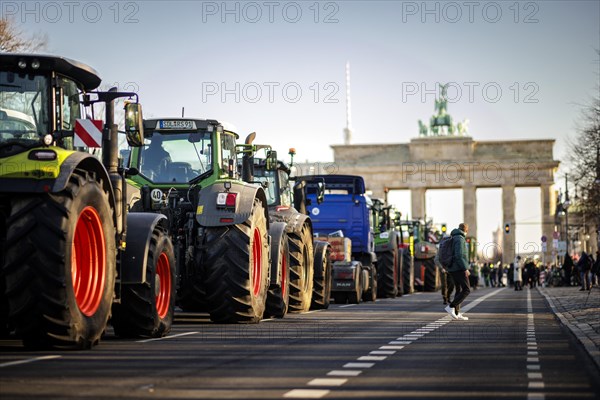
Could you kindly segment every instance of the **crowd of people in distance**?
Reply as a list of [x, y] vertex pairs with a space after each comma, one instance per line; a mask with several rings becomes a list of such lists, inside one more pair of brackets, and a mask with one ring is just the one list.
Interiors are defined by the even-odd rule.
[[524, 258], [517, 256], [513, 263], [503, 265], [501, 262], [495, 263], [485, 263], [481, 264], [472, 262], [469, 268], [470, 274], [469, 278], [472, 291], [476, 290], [477, 286], [492, 287], [510, 287], [517, 291], [527, 286], [533, 288], [537, 286], [546, 287], [568, 286], [579, 287], [581, 291], [590, 290], [593, 286], [600, 287], [600, 255], [597, 251], [595, 256], [582, 252], [581, 254], [573, 256], [565, 254], [563, 264], [544, 265], [539, 260], [532, 258]]

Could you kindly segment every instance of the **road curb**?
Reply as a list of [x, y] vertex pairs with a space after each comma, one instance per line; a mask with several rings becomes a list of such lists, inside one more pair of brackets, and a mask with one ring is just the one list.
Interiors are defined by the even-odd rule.
[[586, 351], [590, 356], [595, 364], [600, 370], [600, 352], [590, 338], [577, 326], [569, 322], [567, 318], [559, 311], [551, 297], [538, 287], [535, 287], [541, 295], [542, 294], [550, 306], [554, 314], [558, 317], [562, 324], [566, 326], [575, 336], [579, 342], [583, 345]]

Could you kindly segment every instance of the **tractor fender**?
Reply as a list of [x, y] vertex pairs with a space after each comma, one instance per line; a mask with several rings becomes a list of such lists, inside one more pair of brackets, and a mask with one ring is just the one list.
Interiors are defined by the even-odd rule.
[[300, 235], [303, 228], [306, 224], [308, 226], [312, 235], [313, 232], [312, 221], [308, 215], [299, 212], [293, 207], [277, 207], [271, 210], [271, 214], [272, 221], [279, 221], [287, 223], [287, 234], [293, 233], [297, 235]]
[[126, 249], [122, 256], [120, 266], [120, 279], [122, 284], [133, 284], [146, 283], [146, 277], [147, 259], [150, 243], [154, 229], [158, 226], [168, 231], [168, 221], [166, 216], [156, 213], [149, 213], [133, 212], [128, 214], [127, 219], [127, 232]]
[[[58, 193], [65, 189], [75, 169], [80, 169], [94, 173], [97, 178], [101, 180], [103, 188], [108, 194], [111, 207], [115, 210], [115, 195], [107, 172], [101, 161], [87, 152], [68, 150], [51, 146], [49, 149], [59, 154], [58, 159], [51, 161], [18, 161], [22, 158], [27, 159], [28, 155], [35, 151], [47, 149], [34, 148], [3, 161], [0, 170], [2, 176], [10, 175], [11, 171], [17, 167], [21, 174], [29, 175], [10, 178], [0, 178], [0, 192], [9, 191], [15, 193]], [[48, 177], [43, 179], [33, 178], [29, 176], [38, 176], [43, 173]]]
[[388, 238], [388, 242], [378, 243], [376, 240], [375, 248], [375, 252], [377, 253], [393, 251], [394, 247], [397, 247], [398, 245], [397, 233], [394, 231], [389, 232], [383, 232], [379, 236], [380, 240], [383, 239], [385, 234], [387, 233]]
[[272, 222], [269, 229], [269, 234], [271, 238], [271, 252], [270, 256], [271, 260], [270, 284], [281, 285], [281, 271], [279, 271], [279, 267], [280, 263], [276, 261], [278, 261], [280, 256], [281, 248], [280, 249], [281, 238], [286, 235], [286, 224], [282, 222]]
[[[196, 212], [196, 220], [201, 226], [212, 227], [236, 225], [244, 222], [250, 218], [255, 198], [262, 202], [267, 223], [267, 230], [269, 227], [269, 217], [266, 196], [263, 188], [259, 186], [235, 181], [217, 181], [217, 182], [200, 190]], [[217, 207], [217, 196], [221, 193], [228, 193], [237, 193], [235, 208], [229, 209]], [[225, 188], [225, 184], [230, 185], [229, 189]]]
[[[328, 242], [322, 241], [313, 241], [314, 253], [314, 266], [320, 266], [323, 264], [323, 260], [327, 257], [327, 251], [331, 252], [331, 246]], [[314, 268], [314, 278], [323, 278], [323, 272], [322, 268]]]

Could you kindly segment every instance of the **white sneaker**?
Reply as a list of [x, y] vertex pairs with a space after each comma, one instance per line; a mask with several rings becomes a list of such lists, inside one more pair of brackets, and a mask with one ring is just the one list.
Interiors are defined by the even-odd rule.
[[457, 316], [457, 319], [462, 320], [469, 320], [469, 318], [465, 316], [461, 313], [460, 312]]
[[458, 317], [456, 313], [455, 314], [455, 309], [449, 305], [445, 307], [445, 311], [448, 312], [453, 319], [458, 319]]

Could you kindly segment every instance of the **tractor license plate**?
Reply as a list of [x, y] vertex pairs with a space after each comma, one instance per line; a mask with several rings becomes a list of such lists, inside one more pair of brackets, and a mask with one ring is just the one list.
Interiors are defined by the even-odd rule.
[[196, 127], [194, 121], [188, 120], [161, 120], [159, 125], [160, 129], [182, 129], [189, 130], [196, 129]]

